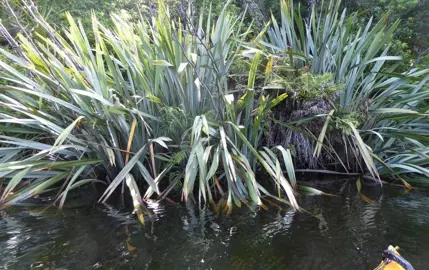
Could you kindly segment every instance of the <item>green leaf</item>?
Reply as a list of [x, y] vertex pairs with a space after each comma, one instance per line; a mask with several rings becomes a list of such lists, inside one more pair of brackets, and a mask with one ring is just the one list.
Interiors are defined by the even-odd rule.
[[318, 157], [320, 154], [323, 147], [323, 143], [326, 135], [326, 132], [333, 114], [335, 111], [336, 110], [331, 110], [327, 116], [327, 117], [320, 133], [318, 139], [313, 155], [313, 156]]
[[23, 178], [23, 177], [27, 175], [31, 168], [31, 167], [25, 169], [20, 171], [10, 180], [8, 184], [4, 190], [1, 198], [1, 202], [4, 203], [4, 202], [9, 195], [21, 181]]
[[373, 177], [378, 179], [379, 183], [382, 184], [376, 167], [372, 158], [372, 154], [368, 148], [368, 147], [363, 141], [359, 133], [355, 127], [354, 124], [349, 121], [345, 121], [350, 127], [354, 135], [355, 140], [359, 150], [366, 165], [370, 173]]
[[72, 131], [80, 121], [84, 118], [83, 116], [79, 116], [76, 120], [61, 132], [55, 142], [50, 151], [51, 153], [55, 151], [56, 149], [62, 145], [67, 138], [71, 136], [71, 133]]
[[109, 197], [110, 197], [113, 192], [119, 185], [124, 179], [129, 172], [133, 169], [135, 165], [139, 160], [146, 152], [146, 145], [144, 145], [130, 160], [119, 173], [106, 189], [102, 196], [100, 197], [99, 202], [101, 202], [105, 203]]
[[34, 183], [23, 191], [18, 191], [15, 197], [4, 204], [6, 205], [12, 205], [25, 200], [29, 198], [42, 193], [55, 184], [67, 177], [68, 173], [69, 172], [62, 172], [64, 173], [60, 173], [53, 177], [49, 179], [39, 183], [37, 182]]
[[360, 193], [361, 189], [361, 181], [359, 177], [356, 182], [356, 186], [359, 193]]
[[156, 66], [157, 66], [169, 67], [174, 66], [168, 62], [164, 60], [153, 60], [153, 65]]
[[332, 194], [326, 193], [318, 189], [311, 187], [299, 185], [299, 190], [303, 193], [307, 195], [311, 195], [311, 196], [315, 195], [320, 196], [318, 195], [329, 196], [337, 196]]
[[83, 166], [79, 168], [70, 180], [67, 186], [60, 196], [61, 196], [60, 205], [59, 203], [59, 208], [62, 209], [68, 193], [76, 180], [77, 180], [80, 175], [86, 168], [86, 166]]
[[292, 187], [296, 190], [297, 186], [296, 181], [294, 166], [290, 149], [285, 149], [281, 146], [276, 146], [275, 148], [279, 149], [283, 156], [284, 162], [289, 179], [291, 182]]

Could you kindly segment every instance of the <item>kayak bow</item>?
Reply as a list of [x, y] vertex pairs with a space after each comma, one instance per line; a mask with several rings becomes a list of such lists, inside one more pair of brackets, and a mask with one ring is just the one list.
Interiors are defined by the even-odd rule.
[[414, 270], [413, 266], [399, 254], [398, 250], [397, 252], [398, 247], [394, 248], [393, 246], [389, 246], [387, 250], [383, 251], [383, 258], [382, 262], [373, 270]]

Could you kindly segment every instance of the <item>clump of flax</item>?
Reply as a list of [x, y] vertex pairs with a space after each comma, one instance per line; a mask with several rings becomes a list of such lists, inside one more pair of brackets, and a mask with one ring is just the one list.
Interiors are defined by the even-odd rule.
[[[332, 83], [330, 75], [315, 76], [308, 73], [299, 75], [292, 83], [287, 83], [286, 88], [289, 96], [285, 102], [277, 106], [273, 116], [278, 122], [289, 123], [316, 115], [327, 115], [332, 108], [330, 100], [334, 99], [335, 93], [339, 90], [337, 86]], [[303, 168], [312, 168], [310, 169], [323, 168], [331, 161], [331, 154], [323, 150], [319, 157], [315, 157], [313, 154], [317, 142], [317, 138], [325, 122], [326, 117], [318, 117], [298, 125], [294, 125], [295, 129], [278, 124], [275, 124], [269, 127], [268, 143], [275, 145], [281, 144], [283, 146], [294, 150], [295, 154], [295, 161], [297, 166]]]
[[[324, 118], [316, 118], [296, 127], [299, 129], [305, 131], [305, 133], [277, 124], [270, 126], [268, 140], [269, 144], [278, 145], [294, 149], [296, 162], [299, 167], [304, 167], [313, 169], [323, 167], [328, 161], [329, 156], [324, 153], [318, 157], [314, 157], [313, 154], [316, 143], [316, 139], [324, 124]], [[281, 106], [278, 107], [274, 114], [275, 119], [284, 123], [289, 123], [303, 118], [321, 114], [327, 114], [332, 109], [332, 105], [328, 101], [321, 98], [320, 99], [305, 101], [300, 101], [293, 98]], [[316, 137], [313, 137], [309, 134], [312, 134]]]

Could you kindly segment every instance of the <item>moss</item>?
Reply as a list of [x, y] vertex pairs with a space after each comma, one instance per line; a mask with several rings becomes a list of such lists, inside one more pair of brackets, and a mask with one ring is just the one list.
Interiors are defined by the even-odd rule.
[[334, 94], [342, 89], [342, 85], [334, 83], [333, 74], [329, 73], [321, 75], [316, 75], [309, 72], [309, 68], [305, 67], [300, 70], [294, 70], [286, 63], [276, 63], [278, 64], [273, 71], [269, 85], [278, 88], [283, 88], [287, 92], [295, 93], [294, 94], [295, 99], [302, 101], [309, 101], [323, 99], [330, 99]]
[[348, 123], [353, 123], [354, 127], [358, 127], [362, 121], [364, 117], [362, 113], [360, 112], [352, 111], [354, 112], [341, 112], [336, 114], [332, 119], [333, 125], [331, 125], [331, 129], [339, 131], [343, 134], [347, 134], [348, 135], [352, 134], [352, 131]]
[[310, 73], [305, 73], [299, 76], [295, 82], [296, 87], [297, 91], [297, 98], [303, 100], [312, 100], [317, 99], [321, 97], [326, 99], [332, 96], [333, 94], [341, 89], [341, 87], [333, 82], [333, 78], [332, 74], [328, 73], [323, 75], [314, 75]]

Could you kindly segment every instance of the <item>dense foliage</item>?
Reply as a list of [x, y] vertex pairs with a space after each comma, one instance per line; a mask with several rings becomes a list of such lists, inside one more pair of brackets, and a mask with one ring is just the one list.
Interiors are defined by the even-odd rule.
[[[194, 186], [199, 185], [198, 196], [200, 202], [220, 203], [217, 207], [231, 209], [233, 203], [240, 205], [250, 199], [261, 206], [260, 192], [270, 195], [255, 179], [256, 167], [262, 167], [280, 190], [284, 191], [293, 207], [298, 207], [294, 195], [296, 185], [290, 152], [279, 146], [271, 149], [260, 146], [267, 112], [287, 96], [270, 97], [262, 93], [255, 94], [254, 85], [260, 54], [254, 55], [246, 87], [236, 95], [228, 89], [228, 69], [237, 57], [246, 33], [240, 32], [240, 21], [223, 11], [215, 24], [200, 17], [198, 26], [172, 22], [166, 7], [159, 8], [157, 17], [131, 25], [117, 16], [113, 17], [114, 29], [105, 28], [93, 14], [92, 30], [96, 40], [89, 42], [84, 26], [75, 22], [71, 15], [67, 15], [70, 26], [63, 32], [56, 31], [31, 8], [33, 18], [48, 35], [35, 37], [19, 33], [16, 41], [20, 48], [15, 55], [1, 50], [11, 63], [1, 62], [3, 78], [6, 82], [1, 92], [2, 154], [1, 176], [10, 179], [3, 195], [3, 203], [12, 204], [44, 191], [58, 182], [64, 182], [57, 196], [61, 206], [69, 190], [86, 183], [106, 179], [108, 186], [101, 200], [105, 201], [122, 182], [128, 184], [136, 206], [142, 205], [138, 185], [146, 182], [147, 188], [143, 198], [149, 198], [156, 193], [161, 199], [180, 184], [185, 200], [193, 196]], [[282, 167], [287, 170], [289, 181], [283, 174]]]
[[362, 15], [361, 21], [368, 20], [371, 16], [378, 20], [382, 14], [389, 12], [389, 20], [392, 22], [399, 19], [401, 23], [395, 33], [395, 39], [392, 45], [392, 53], [402, 56], [405, 62], [402, 69], [405, 70], [411, 66], [417, 66], [424, 67], [429, 65], [429, 30], [427, 26], [429, 23], [429, 19], [427, 15], [429, 11], [429, 0], [421, 0], [401, 1], [397, 0], [359, 1], [352, 0], [344, 2], [344, 6], [350, 10], [360, 12]]
[[[411, 66], [422, 68], [429, 63], [429, 32], [428, 27], [429, 19], [426, 15], [429, 11], [429, 0], [414, 0], [410, 1], [392, 0], [379, 0], [375, 1], [361, 0], [343, 0], [340, 8], [346, 8], [348, 13], [359, 12], [359, 17], [356, 23], [362, 27], [372, 16], [374, 21], [379, 20], [388, 12], [388, 23], [394, 23], [398, 18], [401, 22], [395, 32], [395, 38], [392, 42], [391, 54], [402, 56], [404, 60], [401, 66], [403, 72]], [[157, 10], [156, 1], [140, 0], [104, 0], [100, 1], [84, 0], [77, 1], [55, 0], [33, 0], [40, 12], [49, 23], [59, 26], [67, 24], [65, 12], [70, 12], [75, 19], [82, 19], [82, 24], [89, 29], [91, 25], [91, 10], [94, 10], [99, 21], [106, 25], [110, 25], [110, 16], [114, 13], [126, 20], [135, 21], [139, 19], [141, 14], [148, 14]], [[280, 1], [276, 0], [229, 0], [228, 11], [238, 15], [247, 10], [245, 21], [248, 25], [252, 22], [259, 24], [269, 21], [272, 14], [276, 20], [281, 20], [281, 12]], [[194, 9], [192, 13], [197, 14], [201, 12], [207, 15], [209, 8], [203, 4], [210, 2], [212, 6], [212, 16], [218, 16], [225, 5], [226, 1], [222, 0], [205, 1], [201, 0], [188, 1], [176, 0], [163, 0], [169, 6], [172, 15], [178, 17], [186, 11], [192, 1]], [[313, 4], [318, 10], [329, 5], [329, 1], [322, 1], [318, 0], [306, 1], [297, 0], [295, 8], [303, 13], [303, 17], [307, 17]], [[8, 7], [3, 3], [0, 9], [0, 16], [3, 24], [9, 26], [9, 30], [13, 32], [18, 30], [15, 19], [9, 15]], [[19, 18], [28, 26], [31, 19], [22, 7], [21, 0], [8, 0], [9, 4], [16, 12]], [[255, 30], [261, 29], [260, 24]]]
[[273, 17], [273, 26], [268, 29], [268, 42], [260, 41], [263, 46], [276, 55], [289, 51], [283, 58], [289, 59], [291, 70], [306, 67], [315, 74], [323, 74], [332, 73], [335, 83], [343, 85], [343, 90], [338, 92], [338, 95], [329, 98], [330, 106], [324, 106], [325, 111], [314, 117], [325, 116], [326, 120], [317, 132], [319, 133], [317, 143], [314, 148], [314, 156], [318, 157], [324, 147], [346, 171], [352, 170], [356, 164], [367, 169], [373, 178], [378, 179], [380, 172], [396, 176], [403, 181], [402, 174], [418, 173], [427, 176], [425, 165], [427, 161], [427, 147], [423, 144], [428, 134], [427, 126], [428, 70], [417, 70], [413, 69], [401, 74], [395, 74], [395, 64], [385, 67], [385, 63], [402, 58], [388, 55], [393, 35], [398, 23], [389, 23], [387, 13], [373, 26], [371, 18], [365, 27], [356, 28], [355, 24], [359, 18], [356, 12], [347, 17], [345, 12], [340, 13], [340, 2], [332, 2], [324, 9], [318, 12], [312, 10], [309, 23], [304, 23], [301, 12], [295, 9], [292, 1], [282, 1], [281, 18], [280, 25]]
[[[342, 11], [341, 1], [331, 1], [329, 5], [308, 10], [297, 8], [293, 0], [281, 0], [280, 20], [272, 16], [272, 22], [256, 33], [236, 7], [225, 6], [218, 14], [209, 9], [197, 16], [191, 7], [172, 15], [163, 1], [159, 1], [155, 11], [146, 16], [108, 15], [125, 7], [107, 2], [79, 20], [69, 13], [64, 13], [68, 23], [48, 21], [50, 16], [25, 2], [11, 2], [6, 6], [17, 10], [14, 23], [1, 27], [10, 47], [0, 50], [0, 78], [0, 176], [3, 180], [1, 204], [11, 205], [42, 193], [57, 190], [56, 202], [61, 208], [69, 191], [89, 183], [101, 183], [108, 186], [99, 201], [105, 201], [116, 191], [128, 187], [139, 217], [144, 213], [143, 200], [151, 198], [164, 199], [173, 191], [181, 191], [183, 200], [193, 200], [195, 194], [200, 203], [209, 203], [217, 210], [231, 210], [232, 206], [253, 203], [263, 206], [263, 199], [270, 197], [299, 208], [295, 198], [299, 190], [316, 194], [323, 194], [315, 189], [298, 186], [295, 177], [295, 166], [356, 172], [375, 181], [388, 180], [427, 182], [428, 170], [428, 70], [413, 68], [405, 71], [394, 63], [402, 58], [388, 54], [399, 22], [391, 22], [388, 13], [378, 19], [370, 18], [360, 28], [361, 14]], [[256, 172], [262, 172], [266, 179], [256, 178]]]

